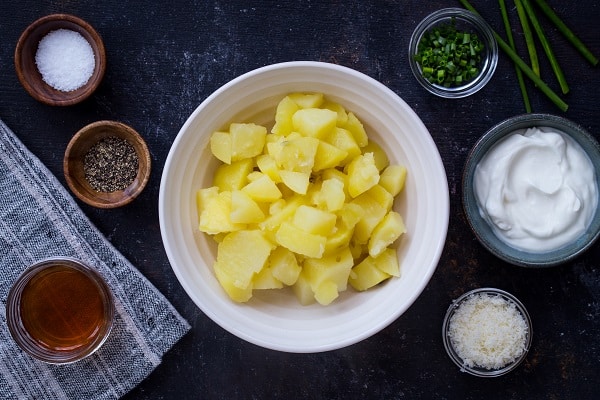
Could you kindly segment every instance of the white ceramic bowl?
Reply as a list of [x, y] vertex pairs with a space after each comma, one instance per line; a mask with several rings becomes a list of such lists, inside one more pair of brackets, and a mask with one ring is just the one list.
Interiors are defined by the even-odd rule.
[[[332, 350], [350, 345], [377, 333], [405, 312], [422, 292], [436, 268], [445, 242], [449, 216], [449, 196], [446, 175], [438, 150], [427, 129], [411, 108], [393, 92], [372, 78], [348, 68], [326, 63], [298, 61], [271, 65], [247, 73], [224, 85], [210, 96], [192, 113], [179, 132], [168, 155], [162, 177], [159, 198], [159, 217], [164, 246], [174, 272], [188, 295], [206, 315], [229, 332], [256, 345], [276, 350], [301, 353]], [[229, 299], [214, 276], [212, 266], [216, 257], [216, 247], [211, 238], [198, 231], [198, 218], [195, 202], [195, 192], [200, 188], [210, 186], [217, 163], [208, 146], [210, 134], [234, 121], [262, 123], [271, 128], [276, 105], [287, 93], [298, 92], [323, 92], [331, 100], [338, 102], [361, 119], [370, 137], [385, 148], [392, 162], [404, 164], [409, 172], [404, 192], [396, 201], [396, 209], [404, 216], [408, 231], [397, 250], [401, 265], [401, 276], [371, 290], [359, 293], [349, 289], [329, 306], [300, 305], [291, 290], [256, 291], [249, 303], [237, 304]]]

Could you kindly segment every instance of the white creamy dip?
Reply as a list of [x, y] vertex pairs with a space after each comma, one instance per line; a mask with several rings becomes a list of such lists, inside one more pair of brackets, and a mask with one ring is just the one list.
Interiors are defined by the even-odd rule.
[[537, 252], [554, 250], [574, 240], [585, 231], [594, 215], [598, 200], [598, 192], [593, 165], [581, 146], [568, 136], [553, 129], [544, 127], [515, 132], [493, 146], [477, 165], [474, 178], [474, 189], [481, 215], [489, 222], [496, 235], [510, 246], [523, 250]]

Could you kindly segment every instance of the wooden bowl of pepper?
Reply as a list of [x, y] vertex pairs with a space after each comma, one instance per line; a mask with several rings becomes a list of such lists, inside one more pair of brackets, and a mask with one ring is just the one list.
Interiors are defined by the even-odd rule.
[[102, 38], [90, 24], [75, 16], [67, 14], [51, 14], [37, 20], [27, 27], [18, 40], [15, 51], [14, 60], [17, 77], [27, 92], [35, 99], [43, 103], [54, 106], [69, 106], [87, 99], [98, 87], [104, 76], [106, 68], [106, 55]]
[[78, 198], [89, 205], [99, 208], [115, 208], [128, 204], [140, 194], [148, 182], [151, 168], [151, 157], [147, 146], [143, 138], [132, 128], [120, 122], [103, 120], [95, 122], [84, 127], [77, 132], [70, 141], [66, 149], [63, 164], [65, 178], [70, 189]]

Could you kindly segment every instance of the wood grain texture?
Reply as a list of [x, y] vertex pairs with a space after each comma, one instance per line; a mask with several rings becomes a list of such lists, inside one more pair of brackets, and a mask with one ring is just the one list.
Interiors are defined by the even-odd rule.
[[[427, 93], [413, 78], [408, 63], [408, 40], [418, 22], [436, 9], [461, 6], [455, 0], [301, 1], [184, 0], [173, 2], [130, 0], [109, 0], [102, 2], [76, 2], [64, 0], [7, 0], [0, 3], [0, 44], [0, 117], [64, 184], [63, 154], [71, 136], [86, 124], [102, 119], [117, 120], [135, 127], [148, 144], [154, 168], [146, 189], [131, 204], [112, 210], [98, 209], [81, 202], [82, 209], [115, 246], [139, 268], [192, 324], [192, 331], [167, 354], [156, 371], [125, 398], [130, 399], [281, 399], [402, 399], [425, 398], [453, 399], [598, 398], [600, 354], [600, 242], [570, 264], [542, 271], [514, 267], [492, 256], [478, 243], [469, 228], [462, 209], [460, 188], [465, 157], [478, 138], [490, 127], [507, 118], [524, 112], [513, 63], [501, 52], [497, 70], [488, 85], [475, 95], [459, 100], [442, 99]], [[438, 146], [447, 173], [451, 199], [451, 219], [446, 245], [437, 269], [425, 291], [407, 312], [380, 333], [348, 348], [320, 354], [289, 354], [266, 350], [247, 343], [221, 329], [192, 303], [173, 273], [162, 247], [158, 217], [158, 195], [161, 174], [170, 146], [190, 113], [217, 88], [243, 73], [268, 64], [293, 60], [327, 61], [350, 67], [377, 79], [401, 96], [420, 116]], [[50, 107], [34, 100], [20, 84], [13, 67], [13, 52], [20, 34], [35, 18], [58, 11], [76, 15], [91, 23], [103, 37], [109, 62], [101, 85], [86, 101], [70, 107]], [[440, 333], [443, 316], [451, 301], [470, 289], [484, 286], [498, 287], [515, 295], [526, 305], [534, 324], [533, 346], [522, 368], [499, 379], [478, 379], [459, 372], [444, 351]], [[527, 81], [533, 111], [562, 115], [579, 124], [600, 140], [600, 70], [588, 64], [544, 17], [539, 16], [572, 89], [564, 98], [570, 109], [563, 114]], [[573, 2], [547, 1], [595, 54], [600, 54], [599, 1]], [[471, 0], [473, 4], [498, 33], [503, 31], [500, 12], [495, 1]], [[527, 54], [515, 10], [508, 3], [519, 53], [525, 58]], [[541, 57], [542, 76], [554, 90], [559, 91], [548, 63]]]

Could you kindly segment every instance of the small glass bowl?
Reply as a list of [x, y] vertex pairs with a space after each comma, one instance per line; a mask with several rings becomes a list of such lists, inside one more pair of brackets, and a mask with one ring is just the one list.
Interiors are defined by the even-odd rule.
[[[431, 93], [444, 98], [463, 98], [475, 93], [485, 86], [493, 75], [497, 65], [498, 57], [498, 46], [492, 29], [480, 16], [469, 11], [459, 8], [445, 8], [432, 13], [419, 23], [411, 36], [409, 44], [409, 65], [415, 77], [420, 84]], [[473, 79], [459, 86], [446, 87], [438, 84], [432, 83], [423, 76], [421, 67], [415, 58], [418, 52], [418, 45], [425, 33], [437, 26], [448, 24], [454, 21], [457, 30], [475, 32], [480, 40], [484, 42], [485, 47], [478, 75]]]
[[600, 198], [597, 204], [595, 213], [587, 228], [579, 237], [563, 246], [552, 250], [535, 252], [527, 251], [511, 246], [499, 238], [486, 218], [482, 215], [475, 191], [475, 174], [478, 164], [490, 149], [508, 135], [534, 127], [551, 128], [567, 135], [578, 143], [587, 154], [596, 172], [595, 177], [597, 186], [600, 187], [600, 145], [596, 139], [581, 126], [565, 118], [549, 114], [538, 114], [534, 113], [518, 115], [507, 119], [495, 125], [482, 135], [468, 154], [463, 171], [462, 182], [462, 200], [464, 211], [471, 229], [479, 241], [486, 249], [497, 257], [516, 266], [531, 268], [543, 268], [555, 266], [569, 262], [580, 255], [595, 243], [600, 236]]
[[[449, 307], [445, 316], [442, 327], [442, 333], [444, 346], [450, 358], [462, 371], [478, 377], [498, 377], [506, 374], [512, 371], [518, 367], [526, 357], [531, 346], [533, 333], [531, 319], [523, 304], [513, 295], [505, 291], [494, 288], [480, 288], [467, 292], [454, 301]], [[512, 362], [499, 369], [488, 369], [477, 366], [467, 366], [453, 347], [452, 342], [449, 336], [450, 323], [452, 318], [461, 305], [467, 300], [478, 294], [483, 294], [497, 296], [515, 305], [517, 310], [523, 317], [527, 325], [527, 330], [525, 348], [522, 354]]]
[[[66, 364], [75, 362], [87, 357], [97, 351], [107, 339], [112, 329], [115, 311], [113, 298], [108, 285], [97, 271], [77, 260], [67, 257], [54, 257], [37, 262], [25, 270], [12, 286], [8, 294], [6, 304], [6, 319], [10, 334], [21, 349], [36, 359], [51, 364]], [[79, 299], [81, 305], [71, 308], [73, 302], [66, 298]], [[70, 321], [62, 326], [58, 321]], [[47, 318], [54, 313], [56, 318]]]

